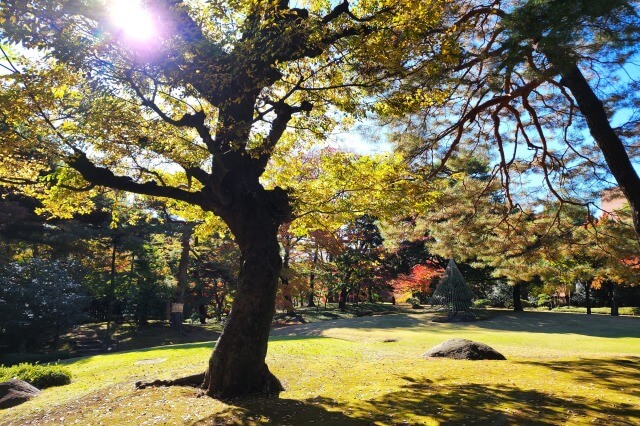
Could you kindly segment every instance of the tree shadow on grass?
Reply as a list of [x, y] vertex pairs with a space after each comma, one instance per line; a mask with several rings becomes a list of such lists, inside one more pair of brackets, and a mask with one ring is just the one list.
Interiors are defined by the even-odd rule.
[[566, 313], [544, 312], [505, 312], [494, 311], [491, 319], [471, 323], [477, 327], [486, 329], [537, 333], [578, 334], [587, 336], [617, 338], [622, 337], [631, 337], [640, 338], [640, 318], [634, 317], [622, 317]]
[[272, 399], [256, 398], [254, 399], [243, 399], [226, 402], [232, 405], [229, 409], [193, 423], [193, 425], [228, 425], [247, 426], [265, 424], [284, 425], [300, 425], [315, 424], [319, 425], [364, 426], [373, 424], [370, 420], [353, 417], [340, 410], [348, 407], [341, 407], [332, 400], [330, 405], [339, 409], [334, 411], [325, 408], [326, 403], [322, 400], [309, 400], [303, 401], [288, 399], [270, 398]]
[[430, 318], [418, 318], [404, 314], [394, 314], [388, 315], [341, 319], [304, 324], [279, 328], [272, 330], [271, 334], [272, 338], [282, 336], [295, 336], [318, 337], [322, 336], [325, 330], [335, 328], [366, 329], [383, 329], [406, 328], [420, 326], [424, 326], [430, 323]]
[[266, 399], [243, 400], [231, 402], [233, 406], [226, 411], [198, 421], [197, 425], [212, 424], [250, 425], [263, 424], [290, 425], [325, 424], [330, 425], [407, 425], [430, 424], [453, 425], [464, 424], [521, 425], [525, 424], [550, 425], [592, 421], [623, 425], [634, 425], [640, 418], [640, 411], [637, 407], [623, 404], [609, 405], [605, 408], [598, 406], [592, 401], [582, 400], [575, 397], [567, 399], [534, 390], [522, 389], [512, 385], [486, 385], [482, 384], [440, 385], [427, 379], [415, 379], [404, 377], [407, 382], [400, 390], [371, 399], [345, 403], [326, 397], [316, 397], [301, 401], [288, 399]]
[[97, 357], [100, 357], [112, 355], [121, 355], [130, 353], [143, 354], [148, 352], [163, 351], [171, 350], [174, 354], [178, 354], [182, 351], [186, 351], [197, 348], [209, 348], [213, 350], [216, 341], [207, 341], [209, 342], [187, 343], [172, 345], [159, 346], [140, 349], [136, 349], [124, 351], [111, 352], [107, 353], [75, 358], [70, 358], [65, 360], [61, 360], [59, 364], [68, 365], [72, 364], [77, 365], [81, 365], [89, 362]]
[[[533, 424], [552, 425], [576, 421], [581, 418], [615, 419], [622, 424], [635, 424], [632, 419], [640, 419], [640, 410], [630, 405], [607, 408], [606, 413], [593, 406], [589, 402], [575, 398], [565, 399], [535, 390], [522, 389], [512, 385], [501, 385], [469, 384], [445, 386], [441, 387], [427, 379], [418, 380], [404, 378], [410, 382], [400, 390], [371, 401], [363, 409], [374, 414], [374, 418], [384, 424], [402, 423], [406, 419], [389, 416], [395, 412], [408, 413], [419, 418], [428, 418], [440, 424], [466, 424], [471, 423], [501, 425], [506, 424], [510, 425]], [[410, 417], [407, 422], [413, 423]]]
[[578, 378], [580, 382], [587, 386], [593, 384], [613, 390], [640, 397], [640, 389], [637, 384], [640, 383], [640, 357], [627, 357], [615, 359], [608, 358], [604, 359], [556, 360], [542, 361], [512, 361], [518, 363], [544, 367], [556, 371], [566, 373]]
[[311, 337], [322, 336], [325, 330], [333, 328], [368, 329], [376, 329], [380, 330], [400, 328], [423, 327], [431, 333], [444, 332], [457, 327], [470, 327], [490, 330], [553, 334], [578, 334], [588, 336], [613, 338], [628, 337], [640, 338], [640, 318], [634, 317], [618, 317], [564, 313], [535, 312], [491, 311], [491, 318], [460, 324], [436, 324], [432, 322], [433, 313], [413, 315], [405, 313], [390, 315], [341, 319], [329, 321], [324, 321], [284, 327], [272, 330], [271, 336], [277, 338], [281, 336], [302, 336]]

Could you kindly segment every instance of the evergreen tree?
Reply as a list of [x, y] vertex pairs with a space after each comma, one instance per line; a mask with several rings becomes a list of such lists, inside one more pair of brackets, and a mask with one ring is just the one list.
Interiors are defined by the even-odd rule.
[[83, 308], [87, 306], [88, 298], [80, 283], [74, 278], [75, 270], [80, 266], [71, 261], [33, 258], [18, 262], [0, 263], [0, 341], [13, 349], [17, 349], [22, 352], [41, 348], [48, 338], [56, 339], [65, 328], [79, 324], [84, 317]]
[[[80, 209], [89, 209], [90, 193], [98, 187], [176, 200], [218, 215], [231, 231], [243, 257], [232, 312], [211, 357], [203, 383], [209, 395], [225, 397], [281, 392], [282, 386], [270, 372], [265, 361], [282, 261], [277, 238], [279, 226], [292, 220], [292, 200], [285, 186], [269, 186], [263, 176], [289, 127], [327, 135], [335, 127], [339, 110], [356, 117], [366, 115], [369, 98], [395, 82], [398, 64], [434, 50], [430, 44], [411, 44], [415, 32], [429, 26], [444, 34], [439, 27], [445, 2], [412, 0], [364, 2], [352, 5], [348, 2], [305, 2], [306, 8], [292, 7], [288, 1], [185, 2], [169, 0], [145, 1], [139, 13], [159, 28], [152, 40], [134, 40], [115, 22], [104, 3], [48, 0], [11, 0], [0, 3], [0, 34], [3, 43], [21, 44], [21, 50], [2, 46], [3, 85], [0, 94], [0, 112], [3, 155], [0, 159], [0, 170], [12, 184], [39, 184], [41, 171], [52, 184], [45, 194], [48, 208], [66, 216]], [[178, 171], [171, 180], [155, 166], [169, 164]], [[387, 49], [392, 38], [397, 40], [393, 54]], [[22, 55], [25, 49], [32, 49], [34, 55]], [[46, 52], [46, 59], [38, 56], [35, 51]]]

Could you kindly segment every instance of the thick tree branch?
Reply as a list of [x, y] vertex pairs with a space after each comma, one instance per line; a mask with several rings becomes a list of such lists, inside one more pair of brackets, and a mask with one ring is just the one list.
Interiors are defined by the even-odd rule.
[[274, 106], [276, 117], [273, 122], [269, 134], [266, 136], [260, 149], [261, 152], [256, 161], [260, 175], [263, 173], [275, 147], [285, 131], [288, 123], [295, 113], [304, 112], [310, 112], [313, 106], [310, 102], [304, 101], [298, 106], [291, 106], [283, 102], [281, 102]]
[[188, 180], [192, 177], [199, 181], [204, 186], [208, 185], [211, 177], [207, 172], [198, 167], [193, 166], [191, 167], [186, 167], [185, 170]]
[[611, 126], [603, 104], [591, 88], [576, 64], [562, 72], [561, 84], [567, 87], [574, 97], [579, 108], [586, 120], [591, 134], [602, 152], [610, 171], [614, 176], [631, 207], [635, 231], [640, 237], [640, 179], [634, 169], [623, 143]]
[[322, 23], [329, 23], [336, 19], [343, 14], [349, 13], [349, 1], [345, 0], [341, 3], [340, 3], [333, 8], [329, 14], [325, 15], [322, 19]]
[[14, 185], [34, 185], [38, 183], [38, 182], [30, 179], [22, 178], [16, 178], [12, 177], [0, 176], [0, 182], [3, 183]]
[[343, 0], [343, 2], [337, 5], [333, 8], [329, 14], [325, 15], [322, 19], [323, 23], [327, 24], [333, 21], [342, 15], [346, 15], [352, 20], [356, 22], [369, 22], [376, 18], [379, 14], [388, 12], [392, 10], [391, 6], [382, 9], [378, 11], [374, 14], [366, 17], [360, 18], [354, 15], [349, 8], [349, 3], [347, 0]]
[[76, 154], [68, 158], [67, 163], [71, 167], [80, 173], [87, 182], [94, 185], [140, 194], [175, 199], [210, 209], [211, 207], [205, 200], [201, 193], [190, 192], [179, 188], [167, 186], [160, 186], [154, 181], [142, 183], [136, 182], [128, 176], [117, 176], [110, 170], [106, 168], [97, 166], [90, 161], [84, 153], [76, 150]]

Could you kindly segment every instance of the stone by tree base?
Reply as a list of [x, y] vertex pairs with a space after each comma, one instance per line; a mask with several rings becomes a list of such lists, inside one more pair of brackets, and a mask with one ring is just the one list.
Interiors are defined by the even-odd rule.
[[8, 408], [19, 405], [33, 398], [39, 394], [40, 390], [26, 382], [18, 379], [12, 379], [8, 381], [0, 383], [0, 409]]
[[506, 360], [504, 356], [492, 348], [485, 344], [464, 339], [450, 339], [434, 347], [423, 355], [425, 357], [443, 357], [464, 360]]

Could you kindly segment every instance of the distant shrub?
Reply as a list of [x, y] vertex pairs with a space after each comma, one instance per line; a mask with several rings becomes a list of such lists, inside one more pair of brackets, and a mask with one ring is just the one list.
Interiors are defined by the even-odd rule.
[[406, 303], [413, 305], [420, 305], [420, 301], [418, 298], [414, 297], [409, 297], [408, 299], [407, 297]]
[[508, 308], [513, 306], [513, 288], [506, 283], [500, 282], [494, 285], [491, 289], [488, 295], [487, 299], [489, 300], [492, 307], [504, 307]]
[[13, 378], [16, 378], [27, 382], [39, 389], [69, 384], [71, 381], [71, 373], [66, 369], [57, 365], [43, 365], [22, 363], [11, 367], [0, 367], [0, 381], [7, 381]]
[[533, 307], [532, 303], [525, 299], [521, 299], [521, 303], [523, 308], [528, 308]]
[[473, 302], [473, 306], [474, 308], [483, 309], [488, 307], [492, 304], [491, 303], [488, 299], [478, 299]]
[[547, 307], [551, 308], [551, 304], [552, 300], [550, 296], [546, 294], [540, 294], [538, 295], [537, 306], [540, 307]]
[[15, 262], [0, 262], [0, 342], [10, 350], [24, 352], [30, 350], [35, 351], [41, 347], [41, 341], [45, 340], [72, 325], [79, 324], [84, 317], [82, 310], [89, 300], [80, 281], [74, 278], [82, 269], [81, 265], [75, 261], [62, 259], [52, 260], [41, 258], [31, 258]]

